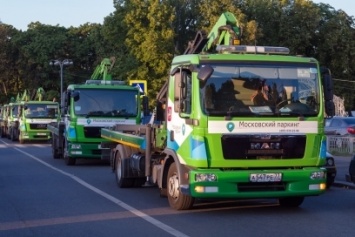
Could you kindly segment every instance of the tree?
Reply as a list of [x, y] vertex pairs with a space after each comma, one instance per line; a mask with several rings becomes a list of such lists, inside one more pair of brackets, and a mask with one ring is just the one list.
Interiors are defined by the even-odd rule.
[[131, 0], [125, 4], [127, 4], [127, 12], [125, 16], [125, 23], [128, 27], [127, 36], [125, 42], [128, 47], [129, 51], [136, 59], [139, 64], [137, 69], [132, 70], [127, 79], [143, 79], [148, 80], [149, 89], [148, 90], [150, 95], [155, 96], [166, 79], [170, 65], [174, 52], [174, 32], [171, 26], [175, 16], [174, 15], [173, 8], [168, 4], [168, 1], [154, 0], [147, 1], [135, 0]]
[[326, 66], [331, 69], [334, 78], [340, 78], [343, 80], [334, 80], [335, 90], [335, 94], [345, 99], [346, 109], [349, 110], [354, 108], [353, 100], [355, 99], [353, 87], [344, 86], [344, 80], [355, 83], [354, 76], [355, 78], [355, 65], [353, 64], [355, 57], [355, 45], [354, 40], [355, 38], [354, 21], [353, 17], [349, 17], [346, 13], [341, 10], [337, 11], [329, 5], [324, 4], [320, 4], [321, 18], [318, 29], [317, 40], [318, 44], [316, 57]]
[[18, 68], [19, 60], [19, 50], [17, 46], [14, 42], [15, 37], [21, 33], [10, 25], [0, 24], [0, 49], [1, 47], [0, 54], [0, 103], [8, 103], [11, 96], [15, 95], [12, 89], [21, 88], [23, 83], [19, 75], [20, 71]]

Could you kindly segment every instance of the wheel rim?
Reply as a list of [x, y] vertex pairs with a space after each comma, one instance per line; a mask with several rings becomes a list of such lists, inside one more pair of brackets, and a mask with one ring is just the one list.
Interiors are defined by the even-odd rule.
[[169, 181], [168, 186], [169, 186], [168, 190], [169, 196], [170, 196], [174, 199], [178, 199], [179, 197], [179, 189], [178, 191], [179, 183], [178, 176], [175, 174], [173, 175], [169, 178]]
[[116, 174], [118, 180], [120, 180], [122, 176], [121, 169], [121, 164], [122, 166], [121, 161], [121, 159], [119, 158], [117, 158]]

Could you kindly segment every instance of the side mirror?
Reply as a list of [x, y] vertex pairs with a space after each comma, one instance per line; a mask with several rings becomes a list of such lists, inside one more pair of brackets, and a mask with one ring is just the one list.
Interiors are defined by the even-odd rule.
[[214, 71], [214, 69], [209, 65], [202, 65], [198, 73], [197, 77], [199, 80], [204, 82], [205, 81], [209, 79]]
[[185, 72], [184, 71], [180, 71], [174, 75], [175, 79], [174, 88], [174, 111], [177, 112], [184, 112], [184, 96], [186, 96], [186, 84], [184, 80], [185, 76]]
[[322, 76], [323, 81], [322, 79], [324, 93], [325, 109], [326, 114], [331, 117], [335, 115], [335, 107], [333, 99], [334, 91], [333, 85], [332, 78], [330, 74], [329, 70], [325, 70], [323, 69], [324, 72]]
[[74, 101], [78, 101], [80, 98], [80, 92], [76, 91], [72, 91], [71, 93], [71, 97], [74, 98]]

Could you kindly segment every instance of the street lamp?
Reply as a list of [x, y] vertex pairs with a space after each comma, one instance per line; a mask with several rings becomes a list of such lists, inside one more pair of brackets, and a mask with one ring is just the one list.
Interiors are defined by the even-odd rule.
[[66, 66], [73, 65], [73, 61], [70, 59], [66, 59], [62, 60], [51, 60], [50, 63], [51, 66], [60, 66], [60, 77], [61, 81], [60, 90], [60, 96], [61, 102], [60, 100], [61, 110], [63, 107], [63, 75], [63, 70], [64, 66]]

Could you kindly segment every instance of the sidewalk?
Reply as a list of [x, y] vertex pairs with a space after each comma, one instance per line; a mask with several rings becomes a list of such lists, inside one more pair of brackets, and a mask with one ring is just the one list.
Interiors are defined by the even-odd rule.
[[355, 184], [347, 181], [345, 175], [348, 174], [349, 167], [350, 161], [352, 158], [352, 156], [333, 156], [335, 161], [335, 165], [337, 170], [337, 172], [333, 186], [346, 188], [351, 189], [355, 189]]

